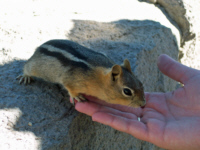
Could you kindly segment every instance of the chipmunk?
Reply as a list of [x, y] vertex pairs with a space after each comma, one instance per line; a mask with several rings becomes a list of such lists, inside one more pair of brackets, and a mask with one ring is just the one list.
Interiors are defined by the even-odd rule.
[[131, 67], [129, 62], [126, 58], [121, 66], [116, 64], [104, 54], [96, 52], [90, 49], [68, 40], [50, 40], [38, 47], [33, 55], [25, 64], [23, 71], [23, 75], [18, 76], [17, 79], [19, 79], [19, 83], [29, 84], [33, 79], [32, 77], [37, 77], [54, 83], [58, 83], [64, 86], [67, 90], [74, 103], [75, 98], [78, 102], [87, 100], [83, 95], [84, 94], [93, 96], [105, 101], [108, 103], [125, 105], [133, 107], [137, 107], [144, 106], [145, 102], [144, 91], [142, 83], [135, 77], [131, 70]]

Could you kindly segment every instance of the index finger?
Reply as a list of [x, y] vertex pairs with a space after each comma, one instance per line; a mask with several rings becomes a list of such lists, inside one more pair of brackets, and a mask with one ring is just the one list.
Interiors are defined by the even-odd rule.
[[[99, 105], [108, 107], [124, 112], [132, 113], [136, 115], [136, 116], [140, 116], [142, 112], [142, 109], [140, 108], [135, 108], [127, 106], [120, 105], [116, 104], [111, 104], [106, 102], [102, 100], [99, 100], [99, 99], [95, 97], [89, 96], [84, 95], [84, 97], [88, 99], [88, 103], [92, 104], [93, 103], [97, 104], [95, 105], [91, 105], [91, 107], [90, 108], [87, 106], [85, 106], [89, 108], [90, 110], [91, 109], [95, 107], [93, 106], [97, 107]], [[79, 107], [85, 107], [84, 105], [79, 105]], [[86, 108], [84, 108], [84, 109], [88, 109]]]

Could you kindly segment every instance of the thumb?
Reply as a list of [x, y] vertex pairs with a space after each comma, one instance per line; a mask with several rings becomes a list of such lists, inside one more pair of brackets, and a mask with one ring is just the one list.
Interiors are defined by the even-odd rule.
[[157, 64], [159, 69], [162, 73], [175, 80], [184, 84], [191, 78], [196, 75], [196, 74], [200, 72], [199, 71], [188, 67], [182, 64], [181, 64], [173, 59], [167, 55], [165, 54], [163, 54], [158, 57], [158, 61]]

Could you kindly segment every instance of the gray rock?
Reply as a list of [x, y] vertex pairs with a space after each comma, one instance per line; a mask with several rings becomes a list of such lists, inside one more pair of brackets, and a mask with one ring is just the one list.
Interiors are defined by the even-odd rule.
[[189, 15], [188, 15], [189, 13], [185, 11], [191, 11], [189, 7], [188, 8], [189, 4], [190, 3], [186, 2], [188, 0], [145, 0], [147, 1], [156, 4], [158, 4], [165, 8], [165, 9], [169, 15], [178, 25], [181, 29], [182, 33], [182, 42], [184, 43], [186, 41], [193, 39], [195, 36], [195, 32], [196, 34], [193, 24], [193, 22], [195, 19], [193, 15], [195, 14]]
[[[100, 124], [92, 122], [92, 120], [88, 116], [75, 112], [61, 120], [59, 119], [65, 111], [69, 110], [71, 104], [67, 103], [68, 99], [66, 91], [62, 90], [60, 92], [60, 87], [51, 83], [47, 83], [39, 79], [30, 85], [19, 85], [15, 78], [21, 72], [24, 61], [14, 60], [1, 66], [1, 79], [2, 87], [0, 93], [0, 107], [2, 110], [1, 117], [3, 121], [9, 122], [9, 126], [7, 125], [5, 131], [15, 135], [15, 139], [7, 139], [14, 140], [23, 141], [30, 144], [34, 141], [35, 145], [35, 149], [104, 149], [140, 149], [143, 147], [148, 147], [148, 149], [156, 149], [153, 145], [136, 139], [130, 135], [120, 132]], [[124, 58], [128, 58], [132, 64], [132, 68], [137, 76], [143, 83], [146, 91], [159, 91], [164, 92], [173, 90], [177, 83], [173, 81], [161, 74], [156, 66], [157, 57], [161, 54], [165, 53], [176, 59], [178, 55], [178, 49], [175, 37], [173, 35], [170, 29], [163, 26], [157, 22], [149, 21], [136, 21], [124, 20], [108, 23], [102, 23], [91, 21], [82, 21], [78, 20], [74, 22], [74, 27], [69, 35], [70, 39], [84, 45], [97, 51], [103, 51], [117, 63], [121, 64]], [[20, 116], [16, 115], [15, 122], [10, 122], [9, 121], [9, 113], [13, 112], [13, 114], [17, 113], [19, 109]], [[10, 149], [14, 149], [16, 145], [10, 143]], [[24, 134], [33, 134], [34, 135], [29, 135], [27, 139], [24, 136]], [[95, 30], [91, 34], [91, 29]], [[25, 149], [29, 147], [28, 146], [23, 148]]]
[[199, 17], [200, 9], [199, 11], [200, 5], [200, 1], [198, 0], [192, 0], [194, 1], [188, 0], [144, 0], [151, 3], [162, 5], [161, 10], [163, 6], [164, 8], [168, 14], [178, 25], [181, 30], [181, 42], [179, 58], [180, 62], [190, 67], [197, 68], [195, 69], [200, 69], [200, 19], [200, 15]]

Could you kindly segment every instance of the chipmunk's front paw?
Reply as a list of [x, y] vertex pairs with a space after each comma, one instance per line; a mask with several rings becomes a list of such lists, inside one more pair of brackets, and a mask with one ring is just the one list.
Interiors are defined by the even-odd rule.
[[30, 82], [33, 81], [33, 78], [29, 76], [25, 75], [20, 75], [15, 79], [19, 80], [19, 83], [20, 85], [23, 81], [25, 85], [28, 84], [32, 83]]
[[79, 102], [84, 102], [88, 100], [82, 95], [80, 95], [78, 96], [73, 98], [72, 96], [71, 100], [72, 98], [72, 104], [75, 105], [75, 100], [77, 100]]

